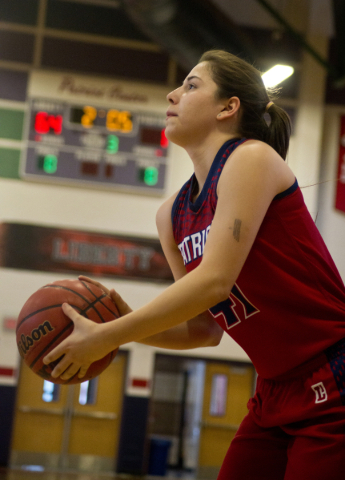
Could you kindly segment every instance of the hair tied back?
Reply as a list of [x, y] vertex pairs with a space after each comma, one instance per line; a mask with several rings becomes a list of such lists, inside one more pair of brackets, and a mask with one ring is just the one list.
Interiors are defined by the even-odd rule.
[[267, 103], [265, 110], [265, 112], [269, 112], [268, 111], [270, 108], [274, 103], [273, 101], [269, 101], [271, 102]]

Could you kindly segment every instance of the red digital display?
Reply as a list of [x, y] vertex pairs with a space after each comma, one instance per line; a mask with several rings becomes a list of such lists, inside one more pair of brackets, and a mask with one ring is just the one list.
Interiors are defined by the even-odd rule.
[[62, 115], [53, 115], [46, 112], [41, 111], [36, 113], [35, 120], [35, 132], [41, 134], [47, 134], [52, 131], [54, 134], [59, 135], [62, 133], [62, 129], [63, 119]]
[[167, 148], [169, 143], [169, 142], [165, 134], [165, 130], [164, 128], [161, 132], [160, 146], [163, 148]]
[[113, 187], [121, 191], [132, 190], [139, 193], [146, 191], [160, 194], [164, 192], [168, 160], [169, 142], [165, 134], [165, 122], [162, 114], [155, 112], [133, 111], [114, 105], [108, 107], [79, 104], [72, 105], [63, 99], [35, 97], [29, 99], [29, 109], [27, 117], [27, 145], [22, 174], [26, 178], [37, 178], [60, 183], [67, 181], [70, 185], [79, 184], [85, 187], [92, 185], [99, 187]]

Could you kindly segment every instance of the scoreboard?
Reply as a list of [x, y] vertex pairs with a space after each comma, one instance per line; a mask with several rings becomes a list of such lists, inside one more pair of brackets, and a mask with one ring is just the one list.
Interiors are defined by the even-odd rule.
[[165, 114], [162, 112], [168, 108], [165, 96], [167, 92], [147, 86], [112, 83], [108, 80], [91, 80], [86, 77], [67, 77], [60, 74], [36, 72], [30, 84], [29, 103], [26, 126], [26, 147], [22, 161], [21, 174], [24, 179], [97, 188], [110, 188], [115, 190], [159, 195], [164, 193], [166, 184], [169, 144], [165, 136]]

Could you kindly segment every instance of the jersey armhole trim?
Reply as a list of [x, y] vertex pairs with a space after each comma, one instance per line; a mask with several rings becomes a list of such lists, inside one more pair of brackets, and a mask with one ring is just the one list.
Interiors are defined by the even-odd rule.
[[182, 186], [175, 199], [172, 206], [171, 213], [171, 219], [173, 229], [174, 227], [174, 220], [176, 213], [177, 209], [178, 209], [181, 196], [185, 195], [188, 191], [189, 187], [189, 185], [194, 175], [194, 173], [191, 178]]
[[298, 187], [298, 182], [296, 178], [294, 184], [284, 191], [276, 195], [273, 199], [274, 200], [282, 199], [283, 198], [291, 194], [296, 191]]

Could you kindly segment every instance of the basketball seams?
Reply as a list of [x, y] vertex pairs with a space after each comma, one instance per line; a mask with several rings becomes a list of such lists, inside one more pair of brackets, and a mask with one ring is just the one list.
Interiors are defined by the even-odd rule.
[[88, 310], [93, 309], [99, 317], [102, 323], [106, 323], [106, 321], [96, 307], [96, 304], [99, 303], [109, 311], [114, 317], [115, 318], [117, 317], [116, 313], [113, 311], [106, 305], [101, 301], [104, 297], [108, 297], [107, 296], [105, 293], [103, 296], [96, 298], [96, 300], [90, 304], [80, 312], [82, 316], [83, 315], [86, 315]]
[[103, 291], [102, 295], [98, 296], [83, 282], [81, 282], [86, 289], [95, 297], [95, 300], [91, 302], [85, 296], [80, 293], [70, 288], [60, 285], [56, 285], [50, 284], [41, 288], [45, 289], [50, 287], [53, 288], [59, 288], [70, 292], [76, 295], [85, 301], [89, 305], [85, 308], [80, 310], [80, 312], [84, 317], [89, 309], [93, 309], [95, 311], [102, 323], [106, 323], [101, 314], [95, 306], [98, 302], [102, 304], [110, 313], [114, 315], [114, 318], [116, 318], [116, 312], [113, 311], [108, 307], [100, 300], [108, 296]]
[[52, 288], [56, 288], [68, 291], [78, 296], [87, 303], [90, 304], [90, 300], [86, 299], [88, 298], [86, 297], [77, 291], [65, 286], [61, 285], [48, 284], [48, 285], [43, 286], [42, 289]]
[[[17, 330], [17, 340], [18, 348], [21, 349], [21, 338], [25, 335], [25, 353], [22, 360], [38, 375], [55, 383], [69, 384], [80, 383], [95, 377], [108, 367], [115, 357], [118, 349], [111, 352], [102, 359], [92, 363], [83, 379], [78, 379], [78, 373], [65, 382], [51, 377], [51, 372], [54, 365], [50, 364], [45, 366], [42, 361], [45, 355], [59, 344], [72, 333], [74, 324], [62, 311], [62, 305], [66, 302], [79, 313], [89, 320], [98, 323], [105, 323], [119, 317], [117, 307], [108, 294], [94, 284], [89, 285], [79, 280], [64, 280], [43, 286], [31, 296], [23, 307], [18, 319]], [[43, 322], [48, 323], [47, 317], [51, 323], [49, 329]]]
[[[111, 298], [106, 294], [102, 295], [101, 297], [97, 297], [96, 294], [95, 294], [87, 283], [83, 281], [81, 281], [81, 282], [90, 293], [92, 293], [96, 300], [92, 303], [94, 304], [98, 299], [102, 305], [112, 314], [115, 315], [115, 319], [117, 315], [117, 312], [112, 310], [105, 304], [101, 301], [101, 299], [106, 297]], [[114, 303], [114, 307], [116, 308], [116, 306]], [[96, 288], [98, 288], [97, 286]]]
[[[109, 312], [115, 316], [116, 319], [118, 316], [118, 311], [114, 311], [112, 310], [105, 304], [101, 301], [100, 302]], [[114, 307], [117, 309], [116, 305], [114, 303]]]
[[47, 345], [46, 346], [33, 361], [30, 365], [31, 370], [33, 367], [37, 362], [56, 341], [72, 326], [74, 325], [72, 321], [71, 321], [59, 334], [55, 336], [53, 340]]
[[17, 326], [17, 330], [19, 329], [24, 322], [33, 316], [38, 314], [44, 311], [62, 306], [61, 302], [60, 304], [51, 305], [40, 309], [28, 315], [23, 319], [21, 321]]
[[[30, 365], [30, 368], [32, 368], [46, 351], [53, 345], [55, 341], [59, 339], [71, 326], [71, 325], [74, 326], [74, 322], [70, 321], [65, 328], [56, 335], [51, 341], [40, 353], [33, 361]], [[73, 305], [72, 306], [73, 308], [80, 311], [80, 307]], [[67, 316], [65, 314], [64, 317], [69, 320]]]
[[[82, 281], [81, 280], [82, 285], [96, 298], [97, 298], [97, 296], [86, 282]], [[98, 288], [97, 286], [96, 288]]]

